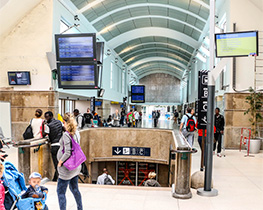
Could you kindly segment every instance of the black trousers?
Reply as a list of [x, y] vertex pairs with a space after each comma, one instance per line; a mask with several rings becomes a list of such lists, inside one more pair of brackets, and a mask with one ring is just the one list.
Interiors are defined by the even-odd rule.
[[157, 127], [158, 120], [155, 118], [154, 119], [154, 127]]
[[218, 142], [217, 148], [217, 153], [221, 153], [221, 149], [222, 139], [222, 134], [220, 133], [215, 133], [214, 136], [215, 139], [214, 144], [213, 151], [215, 151], [216, 149], [216, 143]]
[[58, 166], [57, 154], [60, 147], [61, 146], [51, 146], [51, 153], [54, 166], [55, 169], [55, 173], [53, 177], [52, 181], [57, 181], [58, 177], [57, 164]]

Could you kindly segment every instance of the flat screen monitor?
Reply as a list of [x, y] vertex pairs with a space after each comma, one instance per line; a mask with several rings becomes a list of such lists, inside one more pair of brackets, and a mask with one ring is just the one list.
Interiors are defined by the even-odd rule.
[[144, 103], [145, 101], [145, 96], [143, 95], [132, 95], [131, 98], [131, 102], [134, 103]]
[[217, 34], [215, 34], [216, 50], [216, 57], [220, 58], [225, 57], [229, 57], [250, 56], [257, 56], [258, 54], [258, 31], [248, 31], [246, 32], [225, 33]]
[[96, 68], [97, 70], [97, 65], [93, 63], [59, 63], [57, 64], [58, 74], [58, 79], [59, 77], [58, 84], [59, 88], [70, 89], [98, 89], [97, 85], [98, 81], [97, 77], [97, 73]]
[[85, 34], [69, 34], [55, 35], [56, 49], [56, 55], [57, 61], [96, 61], [96, 34], [94, 33], [87, 33]]
[[101, 106], [102, 105], [102, 101], [95, 101], [95, 106]]
[[31, 85], [31, 83], [30, 72], [28, 71], [23, 71], [19, 72], [8, 72], [8, 77], [9, 85]]
[[97, 64], [101, 64], [103, 63], [104, 53], [104, 42], [97, 42], [96, 45], [96, 54]]
[[145, 92], [145, 86], [141, 85], [134, 85], [132, 86], [131, 87], [131, 94], [144, 94]]

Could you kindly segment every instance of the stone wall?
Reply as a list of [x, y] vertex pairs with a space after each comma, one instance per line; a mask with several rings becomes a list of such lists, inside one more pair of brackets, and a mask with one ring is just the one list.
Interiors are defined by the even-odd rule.
[[177, 78], [168, 74], [158, 73], [159, 74], [154, 74], [147, 76], [139, 80], [140, 85], [145, 85], [145, 94], [146, 102], [151, 103], [180, 103], [180, 80]]
[[[248, 108], [248, 104], [244, 101], [246, 101], [245, 98], [250, 94], [246, 93], [227, 93], [224, 95], [225, 99], [225, 108], [224, 112], [225, 120], [225, 128], [224, 143], [226, 148], [235, 148], [235, 149], [239, 148], [240, 143], [241, 129], [242, 128], [251, 128], [251, 124], [249, 121], [250, 116], [248, 115], [244, 115], [244, 113]], [[262, 128], [262, 124], [258, 125]]]
[[5, 101], [11, 103], [11, 112], [12, 132], [12, 136], [14, 141], [23, 139], [22, 135], [30, 121], [34, 116], [36, 109], [42, 109], [43, 114], [47, 111], [52, 111], [56, 117], [58, 110], [58, 93], [54, 91], [22, 91], [2, 90], [0, 93], [0, 101]]

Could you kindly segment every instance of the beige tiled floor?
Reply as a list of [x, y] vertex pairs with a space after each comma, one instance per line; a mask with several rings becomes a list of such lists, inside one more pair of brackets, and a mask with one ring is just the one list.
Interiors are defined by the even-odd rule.
[[[213, 178], [214, 186], [219, 192], [218, 197], [201, 197], [196, 194], [196, 190], [192, 190], [193, 198], [188, 200], [177, 200], [171, 196], [171, 189], [167, 188], [158, 189], [138, 188], [130, 188], [114, 186], [107, 187], [92, 185], [80, 185], [80, 190], [82, 195], [84, 210], [157, 210], [166, 210], [170, 209], [175, 210], [247, 210], [258, 210], [263, 209], [263, 153], [258, 154], [253, 157], [244, 157], [245, 151], [240, 152], [237, 150], [226, 150], [226, 157], [219, 158], [214, 155], [214, 163]], [[46, 185], [49, 189], [49, 193], [47, 203], [50, 210], [59, 210], [56, 192], [56, 183], [47, 183]], [[192, 159], [192, 173], [200, 169], [200, 153], [195, 153]], [[75, 199], [68, 189], [67, 196], [67, 202], [68, 210], [76, 210]], [[9, 155], [8, 160], [17, 165], [17, 150], [13, 149], [7, 150]]]

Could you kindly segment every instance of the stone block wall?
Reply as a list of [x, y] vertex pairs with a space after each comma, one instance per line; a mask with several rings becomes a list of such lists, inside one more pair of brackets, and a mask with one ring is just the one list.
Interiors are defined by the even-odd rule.
[[[54, 91], [20, 91], [4, 90], [0, 92], [0, 101], [5, 101], [11, 103], [11, 112], [12, 132], [12, 136], [15, 141], [22, 139], [22, 135], [30, 121], [34, 116], [36, 109], [42, 109], [43, 114], [47, 111], [52, 111], [56, 118], [58, 111], [58, 93]], [[41, 117], [44, 118], [44, 116]]]

